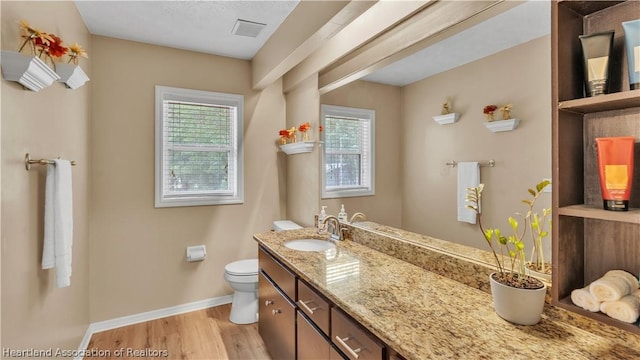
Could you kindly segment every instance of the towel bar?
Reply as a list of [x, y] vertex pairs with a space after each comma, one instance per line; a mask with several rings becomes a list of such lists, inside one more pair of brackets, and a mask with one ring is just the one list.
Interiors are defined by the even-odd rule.
[[[495, 165], [495, 160], [492, 159], [487, 161], [481, 162], [479, 162], [479, 165], [482, 166], [494, 167]], [[453, 161], [449, 161], [451, 162], [447, 162], [446, 165], [452, 167], [456, 167], [458, 163], [459, 162]]]
[[[25, 159], [25, 167], [28, 172], [31, 168], [31, 165], [40, 165], [55, 164], [54, 160], [46, 159], [40, 159], [36, 160], [30, 158], [30, 154], [26, 152]], [[76, 166], [76, 162], [74, 161], [70, 161], [70, 162], [72, 166]]]

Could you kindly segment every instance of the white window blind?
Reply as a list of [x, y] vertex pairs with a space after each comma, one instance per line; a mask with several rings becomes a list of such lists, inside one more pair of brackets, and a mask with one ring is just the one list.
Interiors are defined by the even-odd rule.
[[156, 207], [228, 204], [242, 202], [242, 152], [240, 147], [242, 130], [242, 96], [157, 86], [156, 94]]
[[373, 110], [349, 108], [323, 105], [322, 110], [323, 134], [324, 145], [322, 162], [324, 167], [322, 197], [328, 198], [374, 195], [374, 150], [373, 138], [375, 113]]

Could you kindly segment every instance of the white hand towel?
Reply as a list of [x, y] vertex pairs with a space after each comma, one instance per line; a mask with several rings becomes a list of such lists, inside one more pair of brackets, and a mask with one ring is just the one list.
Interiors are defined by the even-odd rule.
[[42, 269], [52, 269], [55, 265], [54, 242], [54, 199], [55, 173], [55, 165], [50, 163], [47, 167], [45, 190], [45, 200], [44, 223], [44, 237], [42, 263]]
[[601, 302], [596, 300], [589, 291], [589, 286], [580, 289], [576, 289], [572, 291], [571, 295], [571, 299], [574, 304], [584, 309], [592, 312], [596, 312], [600, 311]]
[[478, 162], [461, 162], [457, 164], [458, 169], [457, 186], [457, 221], [466, 222], [472, 224], [476, 224], [476, 214], [473, 210], [466, 208], [467, 204], [465, 200], [466, 198], [467, 188], [476, 187], [480, 184], [480, 171]]
[[596, 280], [590, 284], [589, 289], [590, 293], [596, 300], [605, 302], [606, 301], [616, 301], [631, 293], [628, 282], [624, 278], [617, 276], [606, 276]]
[[640, 298], [633, 295], [627, 295], [616, 301], [604, 302], [601, 304], [600, 311], [617, 320], [629, 323], [634, 323], [640, 316]]
[[55, 165], [48, 165], [45, 201], [45, 228], [42, 264], [42, 269], [56, 268], [56, 288], [65, 287], [70, 285], [72, 254], [73, 226], [71, 165], [68, 160], [55, 160]]
[[632, 274], [626, 271], [622, 270], [611, 270], [606, 273], [605, 273], [604, 277], [611, 276], [618, 276], [624, 278], [627, 283], [628, 283], [630, 290], [630, 292], [632, 292], [640, 287], [639, 280]]

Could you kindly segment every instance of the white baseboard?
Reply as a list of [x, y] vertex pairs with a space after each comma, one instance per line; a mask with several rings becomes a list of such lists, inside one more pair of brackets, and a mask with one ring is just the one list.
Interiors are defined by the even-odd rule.
[[[86, 350], [92, 335], [96, 333], [143, 322], [194, 311], [231, 303], [234, 295], [227, 295], [225, 296], [217, 297], [179, 305], [175, 306], [146, 312], [98, 322], [90, 324], [78, 348], [78, 352], [82, 353]], [[76, 360], [82, 359], [82, 357], [77, 357]]]

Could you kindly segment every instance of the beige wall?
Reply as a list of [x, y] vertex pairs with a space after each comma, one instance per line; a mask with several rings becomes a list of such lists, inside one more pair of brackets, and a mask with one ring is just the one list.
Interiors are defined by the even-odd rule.
[[[444, 165], [447, 161], [496, 160], [495, 168], [481, 167], [481, 181], [486, 184], [483, 203], [483, 222], [485, 226], [508, 228], [506, 218], [515, 212], [527, 210], [520, 201], [528, 197], [527, 189], [543, 179], [551, 177], [550, 38], [546, 36], [407, 86], [403, 90], [403, 177], [402, 224], [404, 229], [485, 249], [485, 244], [476, 226], [456, 221], [456, 195], [457, 171]], [[521, 120], [519, 127], [512, 132], [492, 133], [484, 127], [485, 116], [482, 112], [484, 106], [490, 104], [503, 105], [509, 103], [513, 104], [512, 116]], [[458, 122], [451, 125], [438, 125], [430, 117], [440, 114], [441, 104], [446, 97], [451, 97], [454, 111], [462, 114]], [[551, 193], [542, 195], [539, 204], [550, 208]]]
[[[17, 349], [44, 349], [48, 348], [77, 349], [89, 323], [89, 185], [90, 163], [89, 159], [90, 97], [91, 81], [79, 89], [71, 90], [58, 83], [38, 92], [26, 91], [17, 83], [2, 80], [1, 119], [2, 135], [2, 294], [2, 346]], [[44, 183], [46, 170], [45, 166], [37, 166], [26, 172], [23, 159], [27, 151], [35, 158], [50, 158], [59, 156], [77, 161], [78, 165], [72, 169], [74, 215], [73, 270], [70, 287], [55, 289], [54, 271], [40, 269], [43, 233]], [[2, 7], [2, 49], [14, 51], [19, 47], [19, 21], [25, 19], [34, 27], [58, 35], [67, 43], [79, 42], [93, 56], [88, 33], [72, 2], [3, 2]], [[84, 71], [92, 78], [91, 62], [83, 58], [80, 63]]]
[[[319, 206], [320, 182], [320, 151], [317, 144], [311, 153], [305, 153], [290, 155], [280, 153], [282, 157], [286, 157], [287, 171], [287, 201], [286, 212], [287, 218], [302, 226], [314, 226], [314, 215], [318, 213]], [[317, 140], [320, 113], [317, 74], [311, 76], [300, 84], [292, 91], [286, 94], [286, 119], [287, 129], [309, 121], [311, 127], [309, 135], [311, 140]]]
[[[103, 37], [93, 36], [92, 156], [91, 249], [91, 321], [95, 322], [233, 293], [223, 278], [224, 266], [231, 261], [256, 257], [258, 247], [251, 234], [269, 229], [272, 221], [284, 216], [282, 186], [285, 180], [279, 168], [276, 142], [278, 130], [284, 126], [285, 108], [280, 81], [261, 92], [251, 91], [250, 62]], [[210, 91], [243, 94], [245, 98], [244, 130], [245, 202], [241, 205], [154, 208], [154, 85], [179, 87]], [[208, 257], [204, 262], [186, 263], [185, 247], [202, 243], [207, 246]]]
[[337, 215], [340, 208], [343, 203], [350, 218], [355, 212], [364, 212], [369, 220], [397, 227], [401, 227], [402, 176], [401, 147], [402, 131], [399, 131], [402, 121], [402, 104], [401, 91], [399, 87], [379, 84], [363, 81], [357, 81], [321, 96], [321, 104], [342, 106], [375, 110], [375, 196], [353, 197], [349, 198], [321, 200], [322, 205], [327, 205], [329, 213]]

